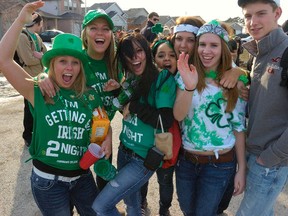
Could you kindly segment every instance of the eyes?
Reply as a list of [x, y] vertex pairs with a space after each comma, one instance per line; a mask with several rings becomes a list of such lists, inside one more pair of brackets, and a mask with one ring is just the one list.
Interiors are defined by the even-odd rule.
[[176, 60], [176, 56], [174, 52], [168, 53], [168, 54], [161, 52], [157, 54], [156, 57], [161, 59], [166, 57], [167, 56], [170, 58], [175, 58]]
[[[69, 58], [65, 57], [60, 57], [58, 60], [58, 61], [60, 64], [65, 66], [66, 65], [71, 64], [72, 66], [76, 66], [80, 65], [80, 60], [77, 59], [72, 57]], [[72, 58], [74, 59], [71, 59]]]
[[110, 28], [108, 26], [100, 27], [94, 26], [90, 26], [89, 28], [91, 32], [97, 32], [110, 33]]
[[195, 38], [191, 37], [187, 38], [184, 38], [180, 36], [176, 36], [175, 38], [175, 42], [179, 42], [177, 43], [184, 42], [191, 43], [195, 43]]
[[210, 43], [210, 44], [203, 42], [199, 42], [199, 47], [203, 48], [207, 47], [216, 48], [220, 46], [220, 44], [216, 43]]

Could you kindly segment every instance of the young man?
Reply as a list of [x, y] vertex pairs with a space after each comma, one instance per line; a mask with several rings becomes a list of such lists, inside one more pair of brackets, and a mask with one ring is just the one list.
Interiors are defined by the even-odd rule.
[[[26, 24], [24, 29], [20, 36], [19, 41], [17, 48], [17, 53], [25, 71], [30, 75], [34, 77], [38, 75], [39, 73], [43, 72], [43, 67], [41, 63], [41, 59], [44, 52], [46, 52], [46, 48], [38, 34], [41, 32], [43, 25], [43, 20], [41, 15], [37, 13], [34, 14], [37, 14], [32, 23]], [[24, 97], [24, 117], [23, 122], [24, 130], [22, 135], [24, 142], [27, 147], [30, 146], [31, 141], [32, 137], [33, 125], [33, 117], [31, 113], [29, 107], [28, 102]]]
[[142, 29], [140, 33], [146, 38], [149, 43], [152, 43], [157, 36], [157, 34], [156, 33], [152, 33], [152, 31], [151, 30], [154, 25], [159, 22], [159, 16], [156, 12], [152, 12], [148, 14], [148, 18], [146, 26]]
[[236, 216], [261, 215], [274, 215], [273, 208], [278, 196], [287, 182], [288, 170], [288, 128], [287, 124], [288, 120], [287, 110], [288, 106], [288, 91], [287, 87], [280, 86], [282, 68], [280, 66], [281, 57], [288, 44], [288, 37], [278, 25], [278, 21], [281, 15], [280, 0], [238, 0], [238, 4], [242, 9], [246, 27], [253, 40], [243, 45], [246, 50], [255, 57], [251, 73], [251, 82], [249, 100], [249, 120], [247, 134], [248, 168], [245, 194], [237, 213]]

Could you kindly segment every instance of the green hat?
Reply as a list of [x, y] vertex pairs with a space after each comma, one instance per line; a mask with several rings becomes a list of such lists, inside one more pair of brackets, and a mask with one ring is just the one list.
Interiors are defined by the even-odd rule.
[[72, 56], [82, 61], [83, 65], [86, 60], [86, 58], [83, 52], [82, 51], [82, 43], [81, 39], [77, 36], [72, 34], [66, 33], [62, 34], [60, 34], [55, 37], [53, 41], [52, 49], [44, 53], [42, 57], [42, 63], [45, 67], [49, 68], [51, 59], [58, 56]]
[[101, 9], [96, 9], [98, 10], [90, 10], [85, 14], [84, 19], [82, 23], [82, 29], [83, 29], [92, 21], [98, 18], [104, 18], [108, 23], [111, 30], [115, 29], [114, 28], [114, 25], [111, 19], [106, 13], [105, 11]]

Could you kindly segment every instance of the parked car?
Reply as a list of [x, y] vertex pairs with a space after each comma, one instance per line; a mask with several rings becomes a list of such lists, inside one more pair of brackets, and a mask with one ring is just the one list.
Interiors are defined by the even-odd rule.
[[41, 38], [43, 42], [53, 42], [50, 40], [59, 34], [63, 34], [65, 32], [55, 29], [51, 29], [53, 30], [46, 30], [39, 34], [39, 35]]

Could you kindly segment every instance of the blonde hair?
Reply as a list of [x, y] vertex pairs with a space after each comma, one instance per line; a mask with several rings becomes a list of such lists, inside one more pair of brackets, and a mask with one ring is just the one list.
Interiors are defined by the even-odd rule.
[[[80, 99], [87, 90], [86, 83], [86, 79], [82, 62], [80, 60], [81, 68], [80, 66], [80, 71], [73, 84], [71, 88], [71, 90], [75, 91], [76, 93], [76, 97]], [[53, 83], [54, 87], [57, 91], [59, 90], [59, 86], [57, 85], [56, 78], [56, 73], [54, 69], [54, 66], [56, 58], [55, 56], [50, 62], [50, 68], [49, 66], [48, 76], [51, 80]], [[45, 92], [44, 98], [47, 104], [54, 104], [54, 102], [52, 98], [50, 98]]]
[[[113, 32], [111, 30], [111, 40], [108, 48], [105, 52], [104, 57], [105, 62], [106, 62], [109, 78], [112, 79], [118, 80], [117, 72], [117, 68], [114, 67], [113, 60], [114, 60], [116, 51], [115, 50], [115, 40]], [[81, 37], [83, 46], [86, 51], [88, 48], [87, 36], [87, 32], [86, 31], [87, 27], [86, 27], [82, 30]]]

